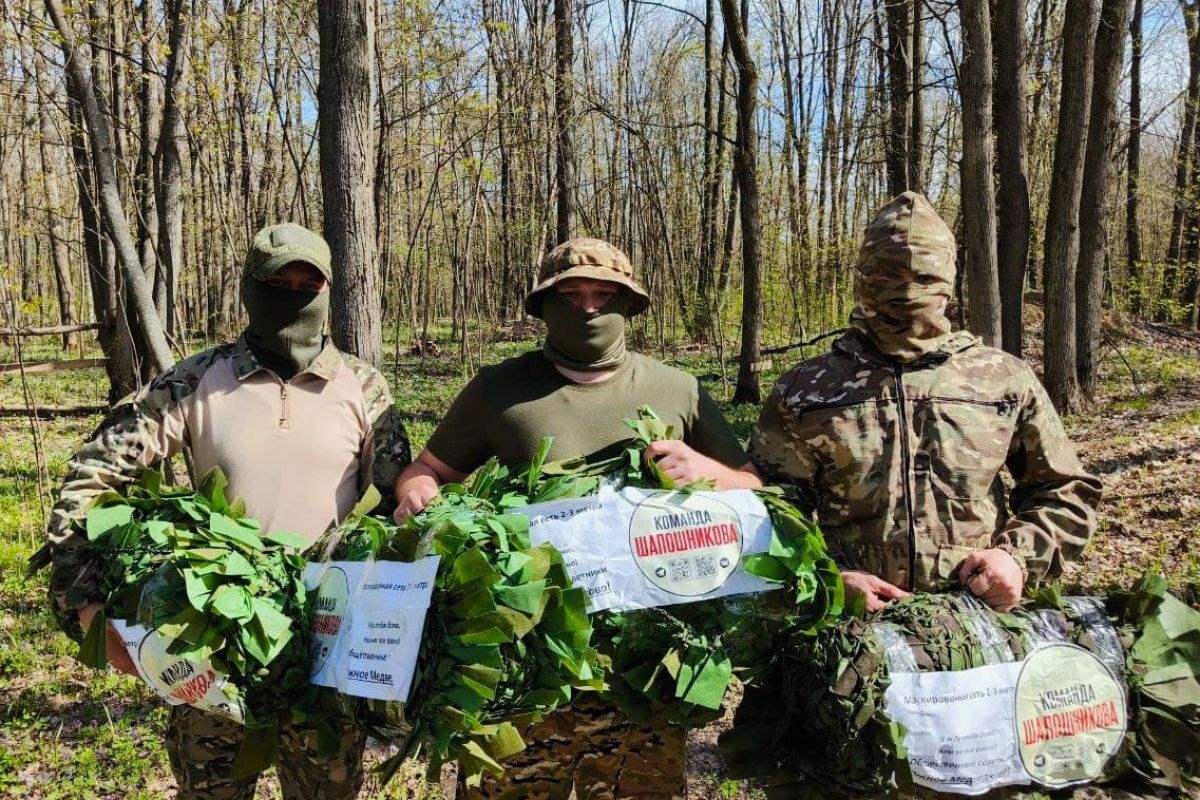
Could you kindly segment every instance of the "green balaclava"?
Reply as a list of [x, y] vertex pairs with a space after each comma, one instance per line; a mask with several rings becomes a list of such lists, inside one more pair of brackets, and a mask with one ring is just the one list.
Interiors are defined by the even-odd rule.
[[858, 305], [851, 314], [851, 325], [870, 337], [881, 352], [903, 363], [915, 361], [940, 347], [951, 336], [951, 323], [944, 310], [952, 295], [955, 275], [955, 242], [953, 234], [923, 195], [906, 191], [883, 207], [866, 230], [856, 266], [854, 286]]
[[251, 350], [262, 365], [287, 381], [306, 368], [316, 359], [323, 346], [325, 325], [329, 311], [329, 291], [299, 291], [269, 285], [266, 281], [284, 266], [294, 263], [308, 264], [317, 269], [327, 280], [331, 280], [331, 258], [328, 246], [321, 236], [299, 225], [286, 223], [267, 227], [256, 233], [245, 261], [240, 293], [249, 318], [244, 336]]
[[553, 363], [573, 370], [598, 371], [613, 369], [622, 363], [626, 355], [625, 340], [625, 328], [630, 310], [631, 301], [629, 292], [624, 290], [610, 299], [602, 308], [590, 313], [576, 307], [557, 291], [552, 289], [543, 293], [540, 310], [547, 327], [547, 336], [544, 346], [544, 355]]

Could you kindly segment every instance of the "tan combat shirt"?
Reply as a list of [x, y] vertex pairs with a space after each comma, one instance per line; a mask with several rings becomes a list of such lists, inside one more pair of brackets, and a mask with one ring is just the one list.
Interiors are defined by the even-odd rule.
[[[385, 497], [392, 497], [395, 479], [410, 460], [409, 443], [383, 376], [370, 365], [327, 344], [311, 365], [287, 383], [259, 364], [243, 339], [186, 359], [117, 406], [71, 461], [47, 532], [52, 560], [51, 595], [58, 612], [68, 612], [100, 598], [85, 537], [72, 523], [83, 518], [93, 497], [131, 482], [138, 473], [189, 446], [199, 477], [218, 465], [230, 480], [230, 492], [245, 499], [247, 515], [261, 521], [264, 529], [296, 532], [311, 542], [348, 513], [369, 483], [375, 483]], [[74, 614], [63, 615], [69, 631]]]

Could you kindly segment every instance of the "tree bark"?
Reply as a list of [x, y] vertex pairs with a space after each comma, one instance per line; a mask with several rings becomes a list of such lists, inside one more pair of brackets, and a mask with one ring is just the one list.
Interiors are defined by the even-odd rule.
[[923, 83], [924, 63], [924, 0], [912, 0], [911, 75], [910, 129], [907, 146], [909, 188], [923, 192], [924, 179], [923, 148], [922, 140], [924, 125]]
[[[71, 255], [69, 249], [69, 235], [63, 207], [63, 200], [55, 167], [49, 153], [49, 142], [56, 137], [49, 109], [53, 95], [43, 85], [46, 74], [44, 61], [39, 54], [36, 60], [38, 72], [38, 110], [40, 131], [39, 152], [46, 191], [46, 219], [58, 301], [60, 323], [64, 326], [74, 326], [77, 321], [75, 309], [76, 299], [71, 273]], [[76, 342], [76, 331], [63, 331], [61, 343], [64, 350], [71, 348]]]
[[968, 289], [969, 328], [991, 346], [1000, 346], [1002, 342], [1001, 309], [997, 261], [995, 192], [993, 186], [992, 129], [992, 66], [990, 14], [987, 0], [963, 0], [960, 7], [964, 34], [964, 56], [961, 68], [963, 123], [962, 200]]
[[1090, 399], [1095, 397], [1098, 386], [1099, 345], [1102, 303], [1109, 247], [1107, 226], [1112, 209], [1110, 200], [1109, 185], [1112, 172], [1112, 150], [1117, 124], [1117, 94], [1122, 71], [1129, 0], [1103, 0], [1095, 43], [1092, 88], [1080, 209], [1080, 249], [1075, 288], [1077, 305], [1076, 328], [1078, 377], [1081, 391]]
[[148, 349], [147, 356], [154, 371], [163, 373], [175, 363], [156, 311], [150, 285], [141, 267], [136, 248], [122, 205], [116, 177], [112, 135], [107, 119], [102, 113], [91, 79], [90, 67], [85, 56], [78, 50], [72, 29], [59, 0], [45, 0], [45, 5], [59, 36], [59, 44], [65, 59], [68, 84], [80, 107], [88, 132], [91, 155], [96, 172], [96, 180], [102, 214], [107, 232], [113, 243], [122, 276], [130, 292], [139, 335]]
[[758, 74], [747, 38], [746, 23], [738, 9], [735, 0], [720, 0], [725, 28], [738, 69], [737, 116], [737, 145], [735, 149], [735, 165], [739, 186], [742, 231], [743, 289], [739, 368], [733, 402], [758, 404], [761, 400], [758, 378], [761, 328], [760, 228], [757, 164], [757, 133], [755, 121]]
[[1136, 318], [1143, 313], [1146, 288], [1143, 284], [1142, 271], [1142, 255], [1139, 206], [1140, 198], [1139, 192], [1141, 155], [1141, 70], [1142, 60], [1144, 0], [1133, 0], [1132, 17], [1130, 23], [1130, 85], [1129, 130], [1127, 150], [1126, 213], [1127, 291], [1130, 302], [1130, 311]]
[[996, 76], [993, 101], [996, 138], [997, 176], [999, 180], [997, 257], [1000, 284], [1002, 341], [1004, 350], [1020, 358], [1023, 351], [1023, 294], [1031, 231], [1027, 157], [1028, 123], [1026, 89], [1027, 38], [1024, 0], [996, 0], [994, 6], [996, 15], [994, 33], [996, 64]]
[[181, 108], [184, 79], [187, 71], [192, 10], [191, 0], [167, 0], [167, 32], [169, 53], [167, 62], [162, 129], [158, 144], [157, 157], [159, 174], [158, 201], [162, 292], [166, 329], [172, 335], [177, 329], [176, 295], [179, 277], [184, 265], [183, 218], [183, 171], [182, 152], [187, 146], [187, 137]]
[[887, 59], [889, 78], [889, 118], [885, 144], [889, 194], [893, 197], [902, 193], [910, 187], [908, 142], [910, 129], [910, 78], [913, 72], [910, 55], [913, 38], [910, 12], [913, 8], [913, 0], [883, 0], [887, 25]]
[[[1190, 3], [1180, 0], [1189, 48], [1189, 75], [1184, 97], [1184, 112], [1180, 128], [1176, 159], [1174, 198], [1166, 264], [1163, 275], [1163, 296], [1171, 299], [1176, 295], [1178, 277], [1183, 267], [1183, 243], [1186, 219], [1190, 207], [1192, 187], [1196, 172], [1194, 139], [1197, 128], [1197, 115], [1200, 110], [1200, 2]], [[1169, 304], [1164, 304], [1157, 315], [1162, 319], [1169, 319]]]
[[1078, 406], [1075, 276], [1079, 250], [1079, 217], [1092, 82], [1092, 47], [1085, 45], [1093, 41], [1097, 16], [1096, 0], [1067, 0], [1062, 38], [1074, 46], [1064, 47], [1061, 97], [1046, 225], [1044, 252], [1045, 287], [1044, 380], [1049, 396], [1060, 413], [1074, 412]]
[[333, 340], [339, 348], [378, 366], [382, 357], [382, 326], [376, 242], [374, 198], [375, 145], [371, 104], [375, 75], [375, 12], [373, 0], [318, 0], [318, 25], [320, 44], [320, 78], [318, 90], [320, 113], [319, 145], [324, 211], [324, 228], [336, 272], [333, 277], [331, 302]]
[[573, 17], [571, 0], [554, 0], [555, 32], [555, 91], [554, 100], [557, 141], [555, 165], [556, 209], [556, 236], [559, 243], [571, 238], [574, 228], [575, 179], [575, 158], [573, 138], [574, 112], [573, 68], [574, 64], [573, 39]]

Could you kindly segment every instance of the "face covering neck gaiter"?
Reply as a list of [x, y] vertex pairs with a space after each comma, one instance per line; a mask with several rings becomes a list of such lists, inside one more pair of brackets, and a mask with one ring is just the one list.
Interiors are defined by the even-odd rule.
[[552, 288], [543, 294], [542, 313], [548, 332], [543, 351], [547, 359], [557, 365], [570, 369], [584, 371], [599, 371], [613, 369], [625, 360], [625, 329], [630, 302], [625, 292], [614, 297], [599, 310], [592, 313], [577, 308]]
[[915, 361], [939, 348], [951, 334], [952, 324], [944, 312], [953, 288], [941, 280], [928, 283], [911, 282], [857, 271], [855, 278], [855, 289], [858, 305], [851, 314], [851, 324], [870, 337], [882, 353], [904, 363]]
[[242, 283], [242, 298], [249, 317], [245, 338], [255, 356], [263, 366], [273, 371], [286, 381], [311, 365], [323, 348], [323, 332], [329, 309], [329, 292], [297, 291], [273, 286], [247, 277]]

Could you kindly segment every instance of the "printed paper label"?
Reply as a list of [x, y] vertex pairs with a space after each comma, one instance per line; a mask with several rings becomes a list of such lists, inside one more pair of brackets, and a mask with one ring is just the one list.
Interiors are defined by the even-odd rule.
[[390, 701], [405, 701], [411, 689], [425, 616], [429, 608], [438, 561], [438, 557], [428, 557], [415, 562], [311, 562], [304, 571], [304, 584], [314, 595], [312, 684], [335, 688], [344, 694]]
[[1058, 787], [1095, 780], [1123, 743], [1127, 725], [1124, 691], [1107, 666], [1089, 651], [1075, 645], [1059, 644], [1041, 647], [1026, 658], [1016, 685], [1016, 719], [1022, 764], [1036, 782], [1049, 787]]
[[652, 490], [603, 488], [598, 496], [533, 505], [515, 511], [530, 517], [530, 535], [534, 545], [550, 541], [563, 555], [571, 579], [586, 590], [591, 601], [590, 612], [606, 610], [623, 611], [679, 604], [733, 595], [777, 590], [778, 586], [747, 574], [741, 568], [742, 557], [768, 550], [772, 529], [768, 510], [753, 492], [740, 490], [690, 493]]
[[173, 640], [143, 626], [112, 619], [111, 623], [122, 639], [129, 654], [143, 681], [171, 705], [189, 705], [240, 723], [245, 722], [245, 710], [225, 675], [217, 671], [208, 660], [196, 660], [169, 653], [168, 648]]
[[1053, 788], [1094, 781], [1121, 747], [1128, 727], [1124, 690], [1106, 665], [1091, 652], [1070, 643], [1053, 643], [1035, 649], [1022, 661], [996, 664], [955, 672], [892, 672], [885, 696], [887, 715], [906, 729], [904, 745], [915, 784], [947, 793], [977, 795], [998, 787], [1034, 783]]

